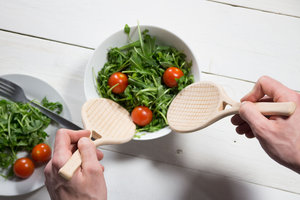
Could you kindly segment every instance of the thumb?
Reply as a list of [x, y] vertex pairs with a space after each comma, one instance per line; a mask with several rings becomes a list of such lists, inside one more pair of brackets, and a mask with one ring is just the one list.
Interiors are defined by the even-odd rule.
[[88, 169], [92, 169], [95, 165], [95, 163], [98, 164], [97, 154], [96, 151], [96, 147], [90, 139], [86, 137], [82, 137], [78, 142], [78, 147], [81, 157], [82, 161], [82, 165], [81, 165], [83, 170]]
[[246, 101], [241, 104], [239, 111], [240, 116], [243, 120], [247, 122], [251, 129], [254, 135], [257, 136], [257, 135], [263, 137], [265, 133], [265, 131], [269, 125], [269, 120], [259, 112], [254, 103]]

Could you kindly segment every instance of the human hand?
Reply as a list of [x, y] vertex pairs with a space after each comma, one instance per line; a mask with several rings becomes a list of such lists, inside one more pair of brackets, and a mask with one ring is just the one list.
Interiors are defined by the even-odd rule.
[[[102, 200], [107, 199], [107, 191], [103, 173], [104, 168], [99, 162], [103, 157], [103, 155], [89, 139], [90, 131], [86, 130], [78, 131], [63, 129], [58, 130], [56, 135], [53, 156], [46, 166], [44, 171], [46, 179], [45, 184], [52, 200], [66, 200], [79, 199], [83, 200], [87, 199]], [[77, 145], [81, 155], [82, 161], [81, 167], [75, 172], [72, 178], [68, 181], [61, 177], [58, 173], [59, 169], [66, 163], [76, 149]]]
[[[236, 132], [240, 134], [244, 134], [249, 138], [256, 137], [267, 154], [276, 161], [281, 164], [299, 173], [300, 173], [300, 98], [300, 94], [288, 88], [277, 81], [267, 76], [263, 76], [258, 81], [251, 92], [241, 99], [242, 103], [238, 115], [234, 115], [230, 121], [235, 125], [237, 125]], [[296, 111], [289, 117], [275, 116], [265, 117], [260, 113], [252, 102], [262, 101], [266, 101], [266, 98], [268, 101], [281, 102], [286, 102], [290, 101], [296, 103]]]

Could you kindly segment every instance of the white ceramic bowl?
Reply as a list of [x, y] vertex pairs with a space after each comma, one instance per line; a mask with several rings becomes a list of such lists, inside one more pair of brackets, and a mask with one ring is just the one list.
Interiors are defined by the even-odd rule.
[[[107, 61], [107, 53], [110, 48], [116, 47], [120, 47], [128, 43], [128, 38], [123, 29], [112, 35], [101, 43], [94, 52], [86, 67], [84, 79], [84, 88], [86, 99], [98, 98], [99, 96], [96, 89], [96, 82], [95, 77], [103, 66]], [[196, 58], [187, 44], [174, 34], [164, 29], [158, 27], [152, 26], [140, 25], [141, 31], [148, 29], [151, 36], [155, 36], [157, 44], [172, 46], [179, 50], [184, 52], [187, 57], [186, 58], [187, 61], [192, 61], [192, 73], [194, 77], [195, 82], [200, 80], [200, 69]], [[138, 133], [141, 137], [135, 137], [134, 140], [147, 140], [154, 139], [170, 134], [171, 130], [168, 126], [158, 131], [149, 133], [145, 132]], [[138, 40], [138, 30], [136, 25], [135, 27], [131, 27], [130, 36], [132, 41]]]

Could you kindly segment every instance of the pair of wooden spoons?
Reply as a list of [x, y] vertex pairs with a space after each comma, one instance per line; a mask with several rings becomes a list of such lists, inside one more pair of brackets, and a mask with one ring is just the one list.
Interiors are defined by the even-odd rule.
[[[228, 97], [220, 86], [210, 82], [197, 82], [186, 87], [176, 96], [169, 107], [167, 115], [169, 126], [174, 130], [178, 132], [189, 132], [198, 130], [206, 127], [222, 118], [232, 114], [238, 113], [241, 104], [232, 100]], [[82, 119], [85, 129], [92, 130], [92, 137], [96, 146], [108, 144], [118, 144], [127, 142], [131, 140], [135, 133], [136, 126], [132, 121], [127, 110], [122, 107], [118, 104], [108, 99], [100, 98], [87, 101], [82, 108]], [[260, 112], [265, 115], [281, 115], [290, 116], [294, 111], [296, 106], [294, 102], [274, 103], [262, 103], [255, 103]], [[81, 164], [81, 158], [78, 149], [67, 162], [59, 171], [60, 175], [67, 179], [71, 178], [74, 172], [78, 169]], [[226, 109], [227, 104], [231, 106], [230, 108]]]

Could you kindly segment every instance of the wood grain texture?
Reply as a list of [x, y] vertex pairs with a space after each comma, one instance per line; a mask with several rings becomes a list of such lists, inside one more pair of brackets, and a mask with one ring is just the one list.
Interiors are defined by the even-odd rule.
[[[216, 122], [221, 119], [230, 115], [238, 114], [241, 104], [240, 102], [235, 102], [227, 95], [222, 86], [212, 82], [206, 81], [201, 81], [192, 84], [183, 89], [172, 101], [168, 109], [167, 117], [170, 128], [174, 131], [181, 133], [186, 133], [200, 130]], [[259, 102], [255, 103], [257, 110], [264, 115], [277, 115], [290, 116], [296, 110], [296, 103], [292, 102], [281, 102], [277, 103], [271, 102]]]
[[0, 70], [0, 74], [16, 74], [14, 73], [27, 74], [39, 78], [47, 82], [59, 92], [63, 97], [70, 110], [73, 119], [71, 120], [78, 125], [82, 126], [81, 117], [81, 106], [85, 102], [85, 98], [83, 90], [83, 76], [86, 64], [89, 58], [93, 54], [92, 50], [85, 49], [43, 40], [33, 38], [15, 34], [0, 31], [0, 63], [1, 61]]
[[205, 82], [203, 81], [199, 84], [193, 84], [189, 86], [180, 92], [172, 102], [169, 107], [167, 115], [168, 122], [172, 130], [179, 132], [190, 132], [201, 129], [204, 126], [211, 121], [212, 117], [216, 115], [221, 108], [222, 104], [222, 95], [218, 87], [210, 82]]
[[99, 98], [97, 99], [91, 99], [84, 103], [81, 114], [83, 123], [85, 128], [87, 129], [96, 131], [101, 137], [93, 142], [97, 145], [96, 146], [108, 144], [118, 144], [127, 142], [131, 140], [134, 136], [136, 127], [132, 120], [128, 111], [117, 103], [109, 99], [103, 98]]
[[[296, 18], [225, 5], [215, 2], [192, 0], [183, 1], [177, 0], [171, 2], [155, 0], [143, 7], [139, 0], [121, 1], [115, 0], [105, 1], [90, 0], [84, 3], [78, 0], [73, 1], [69, 0], [63, 1], [56, 0], [49, 2], [11, 0], [11, 1], [0, 0], [0, 28], [21, 33], [94, 48], [113, 33], [123, 28], [124, 24], [136, 25], [138, 19], [141, 24], [157, 25], [171, 31], [183, 39], [194, 51], [199, 60], [202, 71], [245, 80], [255, 81], [262, 75], [272, 76], [292, 88], [300, 91], [300, 79], [296, 78], [300, 76], [300, 19]], [[165, 7], [172, 11], [166, 15]], [[282, 4], [273, 3], [277, 7]], [[274, 2], [284, 2], [278, 0]]]
[[300, 18], [300, 2], [297, 0], [208, 0], [210, 1], [223, 3], [234, 6], [242, 7], [250, 9], [255, 9], [259, 11], [266, 12], [268, 12], [276, 14], [286, 15], [288, 16]]
[[[145, 200], [181, 200], [185, 199], [194, 200], [203, 199], [220, 200], [266, 200], [270, 199], [275, 200], [281, 200], [285, 199], [292, 200], [299, 200], [299, 195], [253, 184], [234, 180], [220, 175], [215, 175], [184, 168], [155, 161], [105, 150], [102, 150], [105, 156], [101, 164], [105, 165], [105, 175], [107, 186], [109, 200], [129, 200], [127, 199], [138, 200], [142, 199]], [[51, 200], [47, 193], [46, 187], [42, 187], [39, 191], [20, 196], [6, 197], [1, 196], [1, 200]]]
[[[140, 142], [135, 141], [119, 146], [107, 146], [106, 149], [175, 165], [216, 174], [224, 174], [228, 177], [293, 192], [300, 193], [299, 189], [300, 179], [295, 173], [281, 166], [267, 156], [256, 140], [249, 140], [236, 134], [228, 118], [225, 118], [212, 126], [205, 130], [187, 135], [181, 135], [173, 133], [166, 137], [157, 140]], [[83, 88], [83, 77], [85, 64], [93, 51], [67, 45], [41, 40], [0, 31], [0, 50], [1, 74], [14, 73], [22, 73], [29, 74], [41, 78], [53, 86], [63, 97], [68, 105], [72, 115], [74, 122], [81, 123], [80, 111], [81, 105], [85, 102]], [[253, 84], [241, 81], [203, 73], [203, 80], [213, 81], [223, 86], [227, 94], [233, 99], [237, 101], [252, 89]]]

